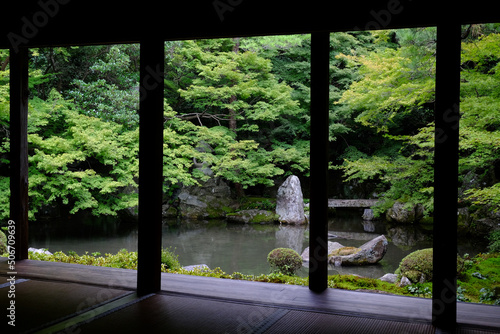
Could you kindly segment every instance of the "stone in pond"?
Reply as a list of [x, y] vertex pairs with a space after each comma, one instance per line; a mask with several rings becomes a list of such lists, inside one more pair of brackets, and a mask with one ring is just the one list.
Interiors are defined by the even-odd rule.
[[[336, 242], [328, 242], [328, 262], [333, 265], [353, 266], [362, 265], [374, 264], [380, 261], [384, 256], [387, 251], [388, 242], [384, 235], [378, 237], [371, 240], [359, 247], [346, 247]], [[302, 254], [303, 261], [309, 261], [309, 247], [307, 247]]]
[[282, 223], [293, 224], [305, 224], [307, 221], [304, 211], [304, 204], [300, 181], [297, 176], [291, 174], [279, 188], [277, 194], [276, 213], [279, 217], [279, 221]]

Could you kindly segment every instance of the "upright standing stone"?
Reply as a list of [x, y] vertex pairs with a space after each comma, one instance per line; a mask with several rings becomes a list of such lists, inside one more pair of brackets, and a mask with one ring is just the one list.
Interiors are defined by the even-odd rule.
[[303, 224], [308, 223], [304, 213], [304, 207], [303, 196], [301, 188], [300, 181], [297, 176], [291, 175], [285, 181], [278, 190], [277, 195], [276, 213], [279, 217], [279, 221], [283, 223], [294, 224]]

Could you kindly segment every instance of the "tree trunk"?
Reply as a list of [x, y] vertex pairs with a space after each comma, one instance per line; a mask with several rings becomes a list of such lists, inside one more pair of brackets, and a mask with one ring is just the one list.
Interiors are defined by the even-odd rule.
[[[229, 108], [229, 129], [235, 133], [237, 129], [236, 114], [235, 110], [231, 108]], [[235, 183], [235, 188], [236, 194], [238, 198], [241, 198], [245, 196], [244, 191], [242, 184], [239, 183]], [[233, 52], [237, 54], [239, 52], [240, 46], [240, 38], [235, 38], [232, 40], [236, 43], [235, 44], [233, 48]], [[237, 99], [238, 98], [234, 95], [233, 94], [230, 98], [230, 104], [234, 103]]]
[[3, 71], [5, 71], [7, 66], [8, 65], [10, 60], [10, 56], [7, 56], [5, 60], [2, 62], [0, 70]]
[[[236, 133], [237, 126], [236, 119], [236, 113], [234, 109], [230, 108], [229, 109], [229, 129], [234, 132]], [[240, 47], [240, 38], [232, 38], [235, 43], [233, 50], [234, 53], [238, 54]], [[232, 104], [237, 100], [237, 96], [233, 95], [230, 98], [229, 103]]]
[[[237, 126], [236, 117], [236, 113], [234, 109], [230, 108], [229, 109], [229, 129], [235, 133], [236, 133]], [[231, 105], [233, 103], [237, 100], [237, 99], [235, 95], [232, 95], [229, 101]]]

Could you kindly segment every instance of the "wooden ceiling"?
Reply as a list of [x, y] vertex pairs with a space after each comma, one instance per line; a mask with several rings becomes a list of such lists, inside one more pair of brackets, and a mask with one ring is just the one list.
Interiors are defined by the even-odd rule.
[[464, 24], [475, 23], [500, 22], [500, 15], [494, 1], [455, 2], [447, 4], [426, 0], [320, 1], [299, 2], [252, 0], [217, 0], [195, 1], [182, 0], [161, 2], [147, 0], [132, 2], [121, 1], [71, 0], [24, 0], [2, 5], [2, 19], [0, 23], [0, 49], [13, 46], [76, 45], [136, 42], [146, 38], [160, 38], [166, 40], [277, 34], [306, 33], [317, 31], [348, 31], [358, 29], [375, 29], [430, 26], [453, 21]]

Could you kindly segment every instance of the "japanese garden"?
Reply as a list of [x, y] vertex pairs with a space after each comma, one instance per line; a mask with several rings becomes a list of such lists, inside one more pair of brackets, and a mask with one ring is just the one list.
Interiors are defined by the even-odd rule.
[[[164, 78], [163, 157], [163, 234], [162, 271], [223, 278], [307, 285], [307, 263], [301, 255], [308, 245], [308, 198], [315, 185], [310, 183], [310, 34], [165, 42], [165, 72], [160, 76], [151, 68], [152, 78]], [[329, 199], [374, 200], [370, 206], [330, 208], [329, 230], [331, 242], [341, 245], [331, 252], [332, 262], [327, 285], [332, 288], [372, 290], [430, 298], [432, 274], [432, 227], [440, 222], [433, 219], [433, 183], [436, 28], [406, 29], [331, 33], [330, 37], [329, 134]], [[29, 206], [31, 259], [137, 269], [138, 160], [139, 144], [139, 46], [135, 44], [30, 48], [28, 137], [29, 147]], [[459, 247], [457, 256], [458, 300], [500, 305], [500, 23], [462, 26], [458, 222]], [[9, 218], [9, 51], [0, 49], [0, 227], [6, 226]], [[293, 177], [297, 179], [304, 219], [296, 224], [280, 218], [280, 188]], [[376, 264], [349, 265], [346, 257], [382, 235], [386, 238], [384, 252]], [[0, 254], [7, 251], [0, 232]], [[343, 258], [343, 266], [334, 259]]]

